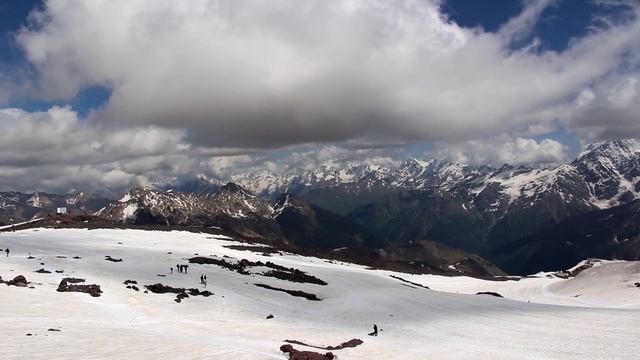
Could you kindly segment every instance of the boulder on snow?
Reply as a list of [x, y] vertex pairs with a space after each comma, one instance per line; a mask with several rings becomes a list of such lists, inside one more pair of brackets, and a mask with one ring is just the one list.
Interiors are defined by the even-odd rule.
[[14, 279], [7, 282], [6, 282], [8, 286], [26, 287], [28, 283], [28, 282], [24, 276], [23, 275], [19, 275], [15, 277], [14, 278]]

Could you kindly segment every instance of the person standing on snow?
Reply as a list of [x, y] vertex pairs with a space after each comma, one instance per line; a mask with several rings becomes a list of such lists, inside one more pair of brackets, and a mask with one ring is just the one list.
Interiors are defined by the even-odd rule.
[[374, 324], [373, 327], [373, 332], [368, 334], [370, 336], [378, 336], [378, 328], [376, 324]]

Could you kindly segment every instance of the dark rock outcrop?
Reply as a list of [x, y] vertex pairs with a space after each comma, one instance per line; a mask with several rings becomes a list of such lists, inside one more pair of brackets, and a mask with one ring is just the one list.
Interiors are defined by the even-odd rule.
[[475, 295], [486, 295], [502, 298], [504, 297], [498, 293], [494, 292], [479, 292]]
[[1, 277], [0, 278], [0, 283], [4, 283], [8, 286], [25, 287], [27, 286], [28, 282], [24, 276], [23, 275], [19, 275], [15, 277], [14, 278], [14, 279], [7, 281], [3, 281]]
[[57, 289], [58, 292], [77, 292], [86, 293], [93, 297], [100, 297], [102, 292], [100, 286], [95, 284], [85, 285], [77, 284], [85, 281], [84, 279], [72, 278], [64, 278], [60, 283]]
[[144, 286], [152, 293], [160, 294], [171, 293], [176, 294], [176, 299], [173, 300], [179, 303], [190, 296], [199, 296], [208, 297], [214, 294], [208, 290], [202, 291], [196, 288], [184, 289], [186, 288], [176, 288], [159, 283]]
[[308, 300], [313, 301], [321, 301], [320, 297], [319, 299], [315, 294], [308, 293], [300, 290], [290, 290], [279, 288], [278, 288], [263, 284], [253, 284], [256, 286], [271, 290], [282, 292], [284, 292], [292, 296], [297, 297], [302, 297]]

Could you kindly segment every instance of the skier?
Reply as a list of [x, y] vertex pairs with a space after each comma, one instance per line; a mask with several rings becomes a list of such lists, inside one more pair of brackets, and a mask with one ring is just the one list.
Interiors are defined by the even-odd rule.
[[173, 267], [170, 268], [170, 273], [173, 274]]
[[9, 256], [10, 251], [8, 247], [5, 251], [6, 253], [6, 257], [10, 257]]

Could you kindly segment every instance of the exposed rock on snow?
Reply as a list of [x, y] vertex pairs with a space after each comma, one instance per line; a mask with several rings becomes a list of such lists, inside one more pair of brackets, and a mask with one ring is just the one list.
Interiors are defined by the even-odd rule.
[[24, 287], [28, 286], [28, 282], [26, 279], [23, 275], [19, 275], [8, 281], [3, 281], [1, 276], [0, 279], [0, 283], [4, 283], [9, 286]]
[[341, 343], [340, 345], [334, 346], [328, 346], [326, 347], [310, 345], [300, 341], [294, 340], [289, 340], [285, 340], [285, 342], [292, 344], [315, 348], [325, 350], [339, 350], [347, 348], [353, 348], [363, 344], [364, 342], [359, 339], [352, 339], [346, 342]]
[[287, 345], [280, 346], [280, 350], [285, 353], [289, 354], [289, 360], [331, 360], [335, 359], [335, 355], [330, 352], [323, 354], [318, 353], [309, 351], [301, 351], [297, 350], [291, 345]]
[[317, 297], [317, 295], [309, 293], [299, 290], [291, 290], [275, 287], [269, 285], [256, 283], [255, 286], [267, 289], [286, 293], [292, 296], [297, 297], [302, 297], [308, 300], [315, 301], [320, 301], [322, 300]]
[[76, 284], [86, 281], [84, 279], [70, 278], [64, 278], [58, 286], [57, 291], [60, 292], [77, 292], [86, 293], [93, 297], [100, 297], [102, 293], [100, 286], [95, 284], [87, 285], [80, 285]]
[[199, 289], [193, 288], [188, 289], [182, 288], [176, 288], [158, 283], [150, 285], [145, 285], [145, 288], [154, 293], [159, 294], [172, 293], [176, 294], [175, 302], [180, 303], [184, 299], [189, 297], [189, 295], [194, 296], [199, 296], [208, 297], [214, 294], [209, 291], [200, 291]]

